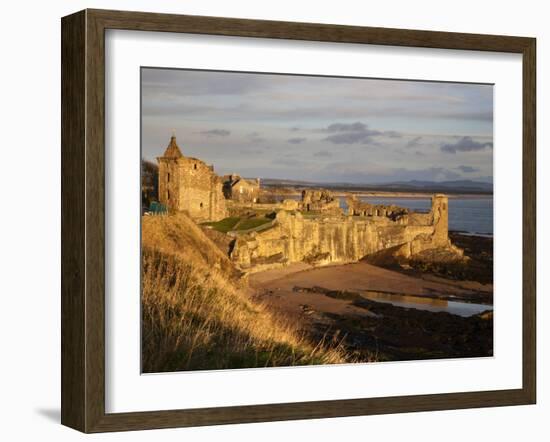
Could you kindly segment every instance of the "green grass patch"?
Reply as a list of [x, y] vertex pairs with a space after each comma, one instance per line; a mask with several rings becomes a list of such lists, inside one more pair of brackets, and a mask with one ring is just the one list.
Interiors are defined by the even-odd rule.
[[202, 224], [205, 225], [210, 226], [214, 229], [220, 232], [225, 233], [232, 231], [242, 231], [256, 228], [261, 226], [272, 221], [271, 219], [264, 217], [245, 218], [239, 217], [229, 217], [222, 220], [215, 222], [207, 222]]
[[241, 219], [240, 217], [229, 217], [216, 222], [207, 222], [202, 225], [207, 225], [220, 232], [226, 233], [234, 229], [234, 228]]

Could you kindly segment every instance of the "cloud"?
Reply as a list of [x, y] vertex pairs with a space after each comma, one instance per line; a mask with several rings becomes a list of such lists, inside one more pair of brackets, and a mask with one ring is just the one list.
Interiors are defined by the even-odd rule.
[[161, 97], [165, 100], [169, 100], [175, 96], [209, 96], [213, 95], [222, 96], [239, 96], [267, 88], [261, 76], [242, 73], [207, 71], [197, 71], [181, 69], [170, 69], [142, 68], [142, 84], [144, 89], [148, 94]]
[[276, 165], [291, 166], [305, 167], [306, 163], [304, 161], [293, 158], [275, 158], [271, 163]]
[[324, 131], [331, 132], [339, 132], [360, 131], [364, 131], [368, 129], [368, 127], [366, 124], [359, 122], [353, 123], [333, 123], [328, 126]]
[[480, 169], [475, 167], [465, 165], [461, 165], [461, 166], [456, 167], [456, 169], [460, 170], [464, 173], [472, 173], [479, 172]]
[[494, 146], [492, 142], [476, 142], [472, 137], [466, 136], [460, 138], [456, 143], [452, 144], [444, 144], [440, 146], [441, 151], [446, 153], [455, 154], [458, 152], [463, 152], [480, 151], [486, 148], [490, 149]]
[[238, 152], [248, 155], [249, 154], [255, 154], [253, 155], [260, 154], [264, 154], [264, 151], [260, 149], [242, 149]]
[[228, 130], [224, 129], [213, 129], [205, 131], [200, 132], [200, 133], [209, 137], [225, 137], [230, 135], [232, 133]]
[[370, 168], [353, 163], [335, 163], [326, 165], [324, 169], [326, 181], [335, 181], [356, 183], [371, 184], [417, 180], [430, 181], [442, 181], [455, 180], [463, 177], [455, 171], [442, 167], [411, 168], [407, 167], [386, 167], [383, 165], [370, 164]]
[[332, 157], [332, 154], [329, 152], [325, 150], [321, 150], [323, 151], [319, 151], [313, 154], [314, 157], [326, 157], [324, 158]]
[[[477, 161], [470, 161], [457, 145], [448, 152], [440, 150], [444, 144], [454, 145], [465, 135], [481, 144], [492, 141], [493, 87], [488, 85], [319, 77], [143, 68], [142, 73], [143, 133], [143, 153], [146, 158], [154, 159], [162, 154], [169, 139], [171, 129], [175, 127], [184, 154], [200, 158], [214, 165], [218, 171], [238, 172], [252, 176], [264, 176], [325, 181], [401, 180], [395, 168], [404, 167], [406, 177], [420, 177], [424, 168], [443, 167], [470, 179], [492, 173], [492, 147], [470, 153]], [[350, 176], [332, 169], [337, 162], [343, 162], [352, 167]], [[476, 173], [462, 172], [457, 166], [470, 164], [481, 169]], [[406, 148], [407, 143], [419, 136], [423, 136], [416, 147]], [[303, 144], [288, 143], [289, 139], [307, 137]], [[293, 160], [303, 160], [303, 165], [284, 157], [291, 152], [295, 153]], [[278, 158], [286, 160], [284, 165], [271, 163]], [[445, 175], [442, 171], [428, 170], [428, 174]]]
[[383, 132], [383, 134], [389, 138], [402, 138], [402, 134], [400, 132], [392, 130], [388, 131]]
[[293, 144], [300, 144], [308, 140], [306, 139], [308, 138], [300, 138], [296, 137], [298, 138], [291, 138], [287, 140], [288, 143]]
[[422, 136], [418, 136], [416, 137], [411, 139], [407, 142], [406, 147], [409, 148], [417, 147], [421, 144], [420, 141], [422, 140]]
[[370, 142], [374, 136], [382, 135], [383, 133], [377, 130], [371, 130], [366, 124], [359, 122], [349, 124], [343, 123], [336, 123], [330, 124], [327, 128], [322, 131], [326, 132], [333, 133], [322, 140], [337, 144], [355, 144], [360, 143], [365, 144]]
[[261, 135], [257, 132], [252, 132], [247, 135], [248, 138], [251, 143], [261, 143], [265, 141], [265, 138], [261, 137]]

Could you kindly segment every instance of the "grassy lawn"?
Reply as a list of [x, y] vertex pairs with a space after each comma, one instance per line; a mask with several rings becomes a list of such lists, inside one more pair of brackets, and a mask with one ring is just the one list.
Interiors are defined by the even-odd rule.
[[263, 217], [251, 218], [229, 217], [222, 220], [215, 222], [208, 222], [203, 224], [207, 225], [220, 232], [225, 233], [233, 230], [238, 231], [246, 230], [255, 228], [270, 222], [273, 220]]
[[241, 219], [242, 218], [236, 217], [229, 217], [216, 222], [208, 222], [203, 224], [210, 226], [219, 232], [226, 233], [234, 229], [234, 228]]

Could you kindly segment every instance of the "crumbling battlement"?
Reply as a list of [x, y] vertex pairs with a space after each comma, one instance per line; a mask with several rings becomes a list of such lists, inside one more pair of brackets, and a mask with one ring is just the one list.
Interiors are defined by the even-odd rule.
[[424, 251], [434, 249], [445, 249], [459, 260], [462, 256], [462, 251], [452, 246], [448, 238], [448, 205], [447, 196], [435, 194], [432, 198], [432, 208], [428, 217], [423, 218], [427, 224], [419, 225], [404, 224], [402, 218], [395, 221], [388, 217], [376, 216], [371, 218], [347, 216], [316, 218], [307, 218], [297, 211], [280, 211], [272, 228], [262, 232], [255, 232], [240, 236], [236, 239], [230, 257], [240, 269], [251, 272], [297, 262], [306, 262], [317, 265], [354, 262], [368, 256], [387, 251], [394, 257], [408, 259]]
[[342, 212], [339, 203], [339, 199], [334, 197], [333, 193], [324, 189], [307, 189], [302, 191], [302, 198], [299, 206], [301, 210], [308, 212], [319, 212], [337, 214], [341, 214]]
[[407, 215], [410, 210], [394, 205], [377, 205], [361, 201], [354, 195], [346, 196], [346, 201], [348, 208], [348, 214], [352, 216], [381, 217], [387, 217], [402, 224], [407, 224]]

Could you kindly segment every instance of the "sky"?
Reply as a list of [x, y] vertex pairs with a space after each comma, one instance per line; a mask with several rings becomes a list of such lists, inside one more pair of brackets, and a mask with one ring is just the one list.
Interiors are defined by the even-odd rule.
[[171, 69], [142, 68], [142, 157], [152, 161], [162, 155], [174, 131], [183, 155], [199, 158], [213, 166], [218, 174], [237, 173], [246, 177], [289, 179], [315, 182], [369, 184], [416, 180], [438, 181], [469, 180], [492, 182], [493, 170], [493, 85], [356, 78], [325, 77]]

